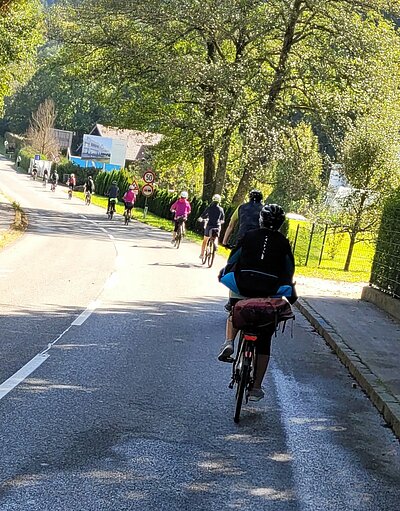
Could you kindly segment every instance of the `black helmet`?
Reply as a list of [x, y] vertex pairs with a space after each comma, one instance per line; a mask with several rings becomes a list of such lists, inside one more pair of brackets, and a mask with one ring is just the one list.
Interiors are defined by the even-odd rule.
[[266, 204], [260, 212], [260, 227], [265, 228], [276, 231], [281, 227], [285, 220], [285, 213], [282, 207], [276, 204]]
[[252, 201], [257, 202], [261, 202], [263, 198], [263, 196], [262, 192], [256, 189], [254, 189], [249, 192], [249, 199]]

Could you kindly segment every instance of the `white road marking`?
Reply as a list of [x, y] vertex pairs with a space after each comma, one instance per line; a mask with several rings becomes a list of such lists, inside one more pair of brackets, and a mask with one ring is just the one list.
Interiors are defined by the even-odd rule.
[[113, 272], [107, 280], [104, 286], [104, 289], [110, 289], [116, 286], [118, 279], [117, 273], [115, 272]]
[[84, 311], [72, 322], [71, 326], [81, 326], [90, 316], [94, 311], [100, 305], [100, 301], [95, 301], [91, 302], [85, 311]]
[[0, 400], [3, 398], [12, 390], [23, 381], [41, 365], [50, 355], [46, 353], [40, 353], [33, 358], [13, 375], [0, 385]]

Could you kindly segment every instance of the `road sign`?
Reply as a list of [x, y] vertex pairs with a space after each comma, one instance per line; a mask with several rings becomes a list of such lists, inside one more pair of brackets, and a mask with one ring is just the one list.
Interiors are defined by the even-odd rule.
[[149, 170], [147, 170], [143, 175], [143, 179], [146, 183], [150, 184], [154, 182], [155, 180], [155, 175], [153, 171]]
[[136, 181], [133, 181], [132, 184], [133, 188], [135, 191], [139, 191], [139, 187]]
[[41, 159], [41, 155], [39, 154], [35, 154], [34, 159], [36, 161], [40, 160]]
[[151, 196], [152, 195], [154, 190], [153, 191], [153, 186], [151, 184], [147, 184], [142, 187], [142, 194], [147, 197]]

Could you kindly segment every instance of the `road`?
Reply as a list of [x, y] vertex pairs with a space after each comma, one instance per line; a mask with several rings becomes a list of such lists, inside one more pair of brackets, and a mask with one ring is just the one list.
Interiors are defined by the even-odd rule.
[[120, 217], [108, 222], [103, 210], [73, 198], [70, 202], [62, 189], [54, 193], [14, 171], [3, 159], [0, 163], [0, 190], [20, 203], [31, 219], [28, 231], [17, 243], [0, 252], [0, 438], [0, 511], [151, 511], [267, 510], [298, 511], [398, 511], [400, 499], [399, 444], [369, 400], [354, 383], [344, 367], [302, 316], [297, 315], [292, 336], [289, 329], [274, 340], [273, 359], [266, 381], [266, 400], [246, 406], [239, 426], [232, 421], [234, 395], [228, 388], [230, 366], [215, 359], [224, 335], [224, 291], [215, 277], [224, 260], [217, 260], [215, 269], [203, 268], [198, 259], [199, 246], [185, 241], [177, 251], [169, 242], [170, 234], [136, 222], [125, 228]]

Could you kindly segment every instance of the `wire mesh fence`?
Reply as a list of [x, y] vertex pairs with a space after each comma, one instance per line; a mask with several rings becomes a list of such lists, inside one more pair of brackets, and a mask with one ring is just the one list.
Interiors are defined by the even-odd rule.
[[371, 275], [371, 284], [380, 290], [396, 298], [400, 299], [400, 228], [399, 224], [400, 212], [400, 192], [398, 192], [398, 196], [386, 206], [383, 215], [384, 220], [380, 227], [377, 240], [376, 252], [373, 263]]
[[[349, 253], [350, 243], [350, 237], [348, 233], [344, 232], [338, 227], [333, 227], [327, 224], [312, 223], [299, 221], [290, 223], [288, 235], [292, 248], [297, 266], [306, 266], [324, 269], [335, 270], [344, 270]], [[375, 248], [375, 241], [372, 235], [366, 240], [364, 235], [362, 241], [359, 237], [356, 241], [350, 260], [349, 271], [368, 273], [371, 269]]]

